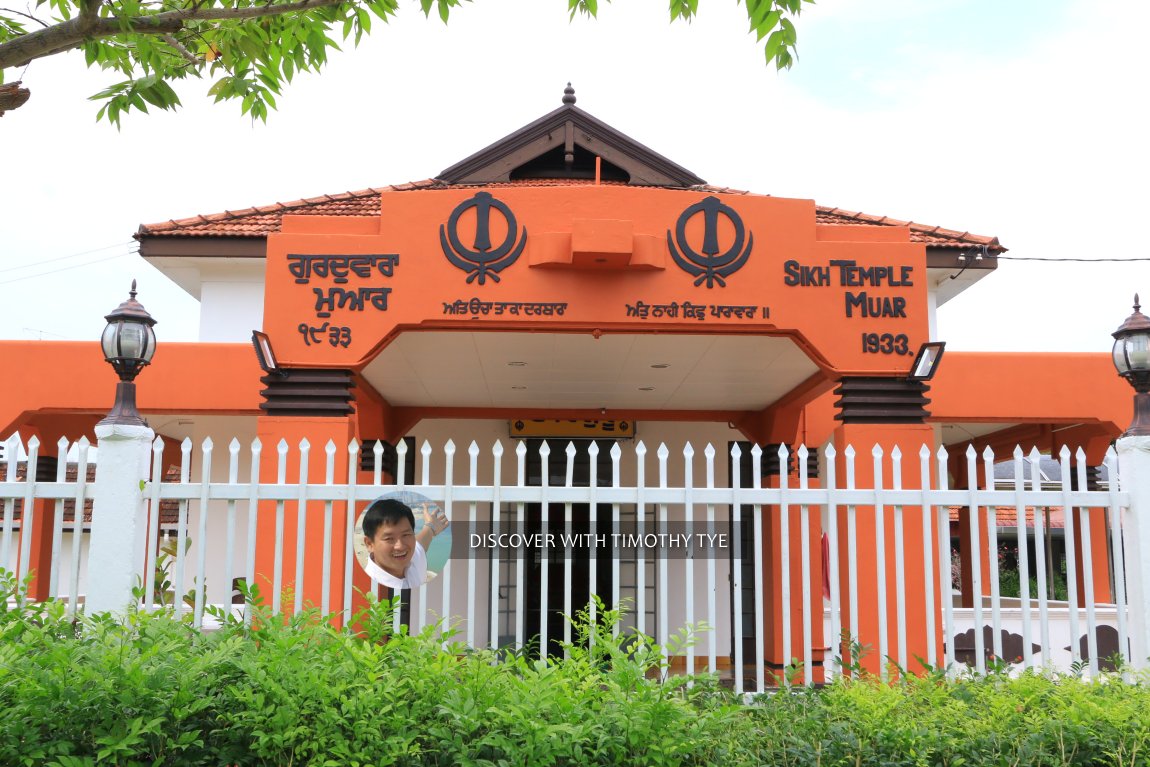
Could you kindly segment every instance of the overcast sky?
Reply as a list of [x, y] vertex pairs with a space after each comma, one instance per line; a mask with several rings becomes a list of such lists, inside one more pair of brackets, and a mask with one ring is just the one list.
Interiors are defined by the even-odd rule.
[[1002, 261], [998, 271], [941, 309], [939, 335], [952, 349], [1106, 351], [1137, 290], [1150, 298], [1150, 260], [1110, 264], [1099, 259], [1150, 259], [1142, 224], [1150, 204], [1150, 133], [1145, 102], [1150, 71], [1150, 3], [1136, 0], [825, 0], [807, 7], [799, 21], [799, 62], [783, 74], [767, 67], [734, 0], [704, 0], [694, 24], [667, 24], [664, 0], [622, 0], [602, 5], [599, 21], [568, 21], [563, 0], [477, 0], [457, 10], [448, 26], [421, 17], [416, 0], [404, 0], [399, 18], [334, 60], [320, 77], [297, 77], [264, 126], [239, 115], [239, 104], [212, 104], [204, 95], [211, 82], [193, 81], [178, 88], [186, 107], [173, 114], [127, 115], [122, 130], [95, 121], [96, 105], [85, 98], [115, 80], [113, 75], [86, 70], [77, 54], [35, 62], [22, 74], [33, 98], [0, 122], [0, 338], [95, 339], [134, 278], [161, 340], [196, 340], [199, 304], [135, 255], [132, 235], [140, 224], [432, 177], [453, 163], [558, 106], [565, 83], [572, 80], [580, 107], [715, 184], [999, 237], [1013, 258], [1085, 259], [1078, 262]]

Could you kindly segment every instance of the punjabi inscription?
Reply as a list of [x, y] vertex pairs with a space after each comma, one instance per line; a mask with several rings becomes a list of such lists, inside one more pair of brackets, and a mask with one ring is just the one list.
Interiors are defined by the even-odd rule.
[[311, 286], [314, 297], [313, 311], [317, 322], [302, 321], [296, 326], [306, 346], [327, 343], [334, 347], [348, 347], [352, 342], [352, 328], [329, 320], [336, 311], [361, 312], [370, 309], [386, 312], [392, 288], [377, 284], [351, 285], [350, 280], [365, 281], [392, 277], [399, 262], [399, 254], [385, 254], [344, 255], [340, 254], [287, 254], [288, 271], [296, 284], [309, 285], [314, 280], [329, 280], [335, 285]]
[[288, 254], [288, 267], [297, 284], [308, 284], [312, 277], [323, 278], [331, 277], [336, 284], [347, 284], [350, 275], [363, 279], [370, 278], [376, 269], [384, 278], [393, 276], [395, 267], [399, 264], [399, 254], [345, 255], [322, 255]]
[[473, 317], [488, 316], [563, 316], [568, 306], [567, 302], [516, 302], [484, 301], [474, 296], [471, 300], [458, 299], [453, 302], [443, 302], [443, 314], [451, 316], [469, 316]]
[[710, 317], [721, 319], [753, 320], [760, 318], [759, 312], [761, 308], [761, 319], [769, 319], [769, 307], [761, 306], [706, 304], [699, 304], [686, 301], [667, 304], [650, 304], [639, 300], [634, 304], [626, 303], [626, 317], [644, 320], [667, 318], [676, 319], [681, 318], [703, 321]]

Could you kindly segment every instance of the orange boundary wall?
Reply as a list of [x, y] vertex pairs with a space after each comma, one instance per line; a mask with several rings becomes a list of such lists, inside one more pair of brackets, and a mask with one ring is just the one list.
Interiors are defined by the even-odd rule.
[[[1091, 463], [1100, 462], [1108, 444], [1122, 432], [1133, 415], [1130, 386], [1116, 375], [1107, 353], [1019, 353], [947, 352], [928, 393], [932, 423], [1002, 423], [1003, 430], [974, 441], [979, 449], [989, 444], [997, 449], [1011, 440], [1056, 452], [1063, 444], [1086, 449]], [[0, 341], [0, 355], [7, 363], [7, 374], [0, 382], [0, 435], [38, 433], [43, 441], [87, 434], [113, 403], [116, 380], [95, 342]], [[168, 343], [161, 346], [152, 364], [138, 377], [138, 405], [144, 413], [259, 415], [261, 377], [251, 347], [246, 344]], [[813, 379], [762, 412], [747, 412], [736, 421], [749, 437], [770, 441], [790, 441], [816, 445], [827, 441], [835, 430], [833, 382]], [[358, 418], [382, 418], [389, 436], [399, 436], [424, 417], [507, 418], [506, 410], [393, 408], [378, 398], [362, 378], [357, 379]], [[648, 420], [706, 420], [706, 413], [612, 412], [613, 416]], [[740, 414], [716, 410], [713, 415], [732, 421]], [[540, 417], [564, 417], [550, 411]]]
[[[103, 357], [98, 342], [1, 341], [0, 356], [5, 362], [5, 374], [0, 382], [0, 438], [19, 430], [24, 433], [28, 426], [50, 426], [55, 435], [78, 439], [83, 433], [94, 439], [90, 428], [108, 411], [114, 400], [117, 376]], [[137, 403], [140, 411], [150, 414], [174, 413], [183, 414], [255, 415], [259, 413], [260, 371], [251, 345], [244, 344], [160, 342], [153, 362], [137, 377]]]

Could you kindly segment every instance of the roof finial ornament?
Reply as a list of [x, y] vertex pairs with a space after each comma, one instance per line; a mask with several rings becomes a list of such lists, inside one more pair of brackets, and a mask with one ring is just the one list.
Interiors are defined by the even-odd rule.
[[1133, 307], [1135, 312], [1139, 312], [1141, 307], [1140, 302], [1139, 295], [1137, 292], [1134, 296], [1134, 305]]
[[562, 98], [562, 102], [564, 105], [573, 106], [576, 102], [575, 92], [570, 82], [568, 82], [566, 87], [564, 90], [564, 94]]

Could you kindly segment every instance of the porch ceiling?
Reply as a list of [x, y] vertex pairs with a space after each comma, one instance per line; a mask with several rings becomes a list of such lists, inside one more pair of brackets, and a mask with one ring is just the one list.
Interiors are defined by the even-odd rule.
[[597, 339], [586, 333], [532, 333], [409, 331], [401, 335], [364, 369], [364, 377], [391, 405], [405, 407], [464, 407], [586, 409], [761, 410], [818, 371], [816, 365], [789, 339], [773, 337], [658, 334], [606, 334]]

